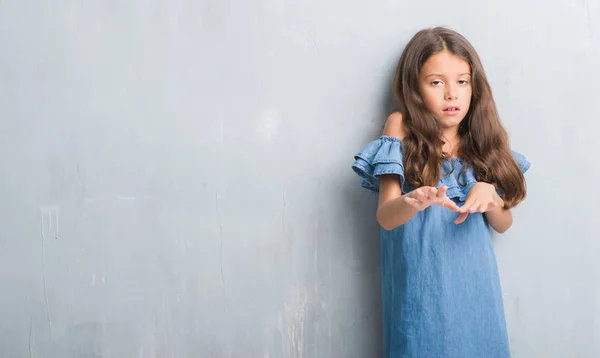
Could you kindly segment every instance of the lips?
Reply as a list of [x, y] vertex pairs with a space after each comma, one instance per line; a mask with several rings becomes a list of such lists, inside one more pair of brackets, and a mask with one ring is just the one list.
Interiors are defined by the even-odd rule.
[[447, 106], [443, 111], [444, 115], [447, 116], [457, 116], [460, 112], [460, 108], [456, 106]]
[[458, 111], [460, 110], [460, 108], [456, 106], [449, 106], [444, 109], [445, 112], [449, 112]]

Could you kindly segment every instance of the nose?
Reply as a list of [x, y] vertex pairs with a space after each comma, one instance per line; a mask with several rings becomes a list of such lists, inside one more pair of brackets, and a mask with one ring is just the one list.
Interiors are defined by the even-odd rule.
[[457, 99], [456, 90], [454, 86], [449, 86], [446, 88], [446, 92], [445, 96], [446, 100], [453, 100]]

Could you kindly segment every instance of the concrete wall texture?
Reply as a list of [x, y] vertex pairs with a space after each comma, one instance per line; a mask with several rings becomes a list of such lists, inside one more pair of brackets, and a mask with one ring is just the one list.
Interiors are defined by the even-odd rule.
[[380, 133], [389, 104], [392, 75], [403, 46], [418, 29], [442, 24], [464, 33], [481, 55], [514, 150], [524, 153], [534, 166], [527, 174], [529, 197], [514, 213], [516, 222], [506, 234], [494, 236], [504, 294], [513, 357], [596, 357], [600, 355], [600, 249], [599, 190], [600, 0], [420, 1], [263, 0], [77, 1], [1, 0], [0, 5], [0, 289], [0, 357], [159, 357], [360, 358], [381, 356], [379, 231], [375, 219], [376, 197], [362, 189], [350, 167], [356, 151]]

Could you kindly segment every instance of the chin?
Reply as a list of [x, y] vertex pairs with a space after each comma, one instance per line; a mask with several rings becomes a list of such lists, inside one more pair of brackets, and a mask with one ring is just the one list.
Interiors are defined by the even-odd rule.
[[441, 118], [443, 119], [438, 119], [440, 124], [443, 128], [451, 128], [458, 127], [464, 118]]

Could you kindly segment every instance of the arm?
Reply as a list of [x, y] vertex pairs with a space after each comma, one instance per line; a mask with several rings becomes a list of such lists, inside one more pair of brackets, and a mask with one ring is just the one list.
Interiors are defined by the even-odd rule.
[[[436, 188], [423, 186], [403, 195], [399, 175], [396, 174], [380, 175], [379, 200], [377, 214], [377, 220], [382, 227], [387, 230], [391, 230], [408, 222], [417, 212], [421, 211], [434, 204], [443, 206], [451, 210], [459, 212], [460, 208], [446, 196], [447, 187]], [[402, 115], [399, 113], [394, 113], [387, 120], [384, 130], [384, 135], [393, 136], [401, 140], [405, 137], [406, 131], [402, 124]]]
[[[415, 207], [409, 204], [404, 200], [400, 181], [400, 177], [396, 174], [389, 174], [380, 176], [380, 182], [379, 197], [377, 213], [377, 220], [382, 227], [387, 230], [391, 230], [405, 223], [413, 217], [418, 211]], [[385, 124], [383, 132], [384, 135], [395, 137], [401, 140], [405, 137], [406, 131], [402, 122], [402, 113], [396, 112], [389, 116]]]
[[510, 209], [504, 209], [504, 202], [502, 198], [495, 192], [494, 200], [498, 205], [497, 207], [484, 213], [490, 225], [495, 231], [499, 233], [503, 233], [509, 229], [512, 225], [513, 221], [512, 214]]
[[482, 182], [477, 182], [471, 189], [468, 195], [465, 203], [460, 210], [461, 214], [454, 223], [459, 224], [465, 221], [468, 215], [477, 212], [483, 213], [493, 229], [499, 233], [504, 233], [512, 224], [512, 214], [510, 210], [504, 208], [504, 200], [497, 194], [495, 186], [491, 184]]
[[[423, 186], [414, 190], [402, 196], [398, 178], [393, 175], [389, 175], [385, 180], [385, 195], [380, 197], [377, 215], [378, 223], [387, 230], [391, 230], [409, 221], [417, 212], [422, 211], [434, 204], [439, 205], [456, 212], [460, 212], [460, 208], [446, 196], [448, 186], [443, 186], [439, 188]], [[380, 194], [382, 187], [380, 178]]]
[[377, 214], [377, 220], [382, 227], [387, 230], [391, 230], [408, 222], [419, 210], [405, 201], [401, 191], [400, 182], [398, 175], [390, 174], [388, 175], [382, 175], [380, 179], [380, 193]]

